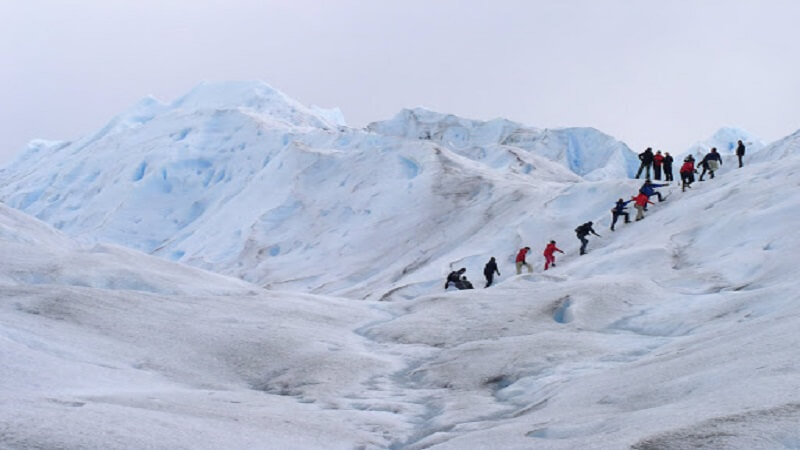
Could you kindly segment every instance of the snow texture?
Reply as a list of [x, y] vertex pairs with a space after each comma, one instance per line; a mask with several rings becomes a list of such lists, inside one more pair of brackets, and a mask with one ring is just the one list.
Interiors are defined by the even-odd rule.
[[[674, 185], [661, 188], [668, 200], [651, 205], [644, 220], [608, 230], [614, 200], [634, 194], [639, 184], [587, 153], [606, 139], [591, 131], [563, 131], [536, 145], [549, 132], [530, 129], [531, 145], [508, 145], [518, 126], [505, 121], [477, 122], [415, 110], [418, 119], [372, 124], [369, 131], [344, 128], [263, 85], [235, 84], [197, 90], [169, 106], [151, 99], [118, 117], [98, 134], [74, 143], [38, 142], [2, 173], [4, 201], [55, 225], [60, 231], [15, 209], [0, 205], [0, 406], [0, 448], [83, 448], [570, 449], [797, 448], [800, 444], [800, 392], [796, 389], [800, 318], [798, 250], [800, 132], [749, 154], [740, 170], [729, 152], [715, 179], [696, 183], [684, 193]], [[443, 291], [444, 274], [465, 266], [476, 290]], [[601, 237], [590, 236], [589, 254], [580, 257], [572, 228], [590, 219]], [[576, 133], [582, 151], [576, 167], [562, 159], [561, 137]], [[490, 289], [482, 289], [480, 273], [489, 256], [496, 256], [501, 274]], [[514, 276], [513, 255], [528, 244], [534, 272]], [[557, 255], [557, 266], [544, 273], [541, 252], [551, 238], [567, 253]], [[572, 170], [592, 167], [596, 180]], [[184, 262], [234, 276], [229, 277], [169, 260]], [[119, 246], [137, 247], [158, 257]]]

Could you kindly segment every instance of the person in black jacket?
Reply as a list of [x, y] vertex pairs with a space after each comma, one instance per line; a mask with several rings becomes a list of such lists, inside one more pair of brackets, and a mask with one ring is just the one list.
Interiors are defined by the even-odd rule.
[[616, 203], [615, 207], [611, 210], [612, 212], [612, 222], [610, 227], [611, 231], [615, 231], [615, 225], [619, 216], [624, 216], [624, 223], [630, 223], [629, 213], [625, 211], [626, 205], [633, 200], [624, 201], [621, 197]]
[[576, 234], [578, 238], [582, 244], [580, 250], [580, 255], [584, 255], [586, 252], [586, 247], [588, 243], [588, 239], [585, 238], [591, 233], [597, 236], [602, 237], [594, 231], [592, 227], [593, 222], [589, 221], [581, 225], [575, 229]]
[[665, 181], [669, 182], [673, 182], [673, 178], [672, 165], [674, 160], [670, 153], [666, 152], [664, 157], [663, 164], [663, 169], [665, 176]]
[[446, 290], [452, 282], [454, 286], [458, 287], [461, 281], [461, 276], [466, 272], [466, 268], [462, 268], [458, 270], [452, 272], [448, 275], [444, 289]]
[[466, 276], [462, 276], [458, 283], [456, 283], [456, 287], [460, 290], [471, 289], [475, 289], [470, 281], [468, 281]]
[[702, 159], [701, 164], [703, 170], [699, 178], [699, 181], [704, 181], [703, 178], [707, 171], [708, 171], [712, 180], [714, 177], [714, 173], [722, 163], [722, 160], [720, 155], [715, 148], [711, 148], [710, 152]]
[[739, 167], [739, 168], [743, 167], [743, 163], [742, 159], [745, 154], [745, 146], [742, 141], [743, 140], [738, 140], [738, 145], [736, 149], [736, 154], [738, 159]]
[[489, 261], [484, 268], [484, 274], [486, 278], [486, 282], [485, 289], [491, 286], [493, 282], [493, 278], [495, 273], [500, 277], [500, 274], [494, 257], [491, 257]]
[[638, 155], [641, 163], [635, 178], [638, 179], [642, 173], [643, 169], [646, 169], [646, 178], [650, 179], [650, 169], [652, 165], [654, 156], [652, 150], [649, 146], [645, 151]]

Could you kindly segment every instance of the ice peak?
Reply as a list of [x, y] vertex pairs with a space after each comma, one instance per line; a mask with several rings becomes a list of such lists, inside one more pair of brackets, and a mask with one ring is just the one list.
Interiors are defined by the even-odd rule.
[[287, 122], [292, 125], [326, 128], [339, 125], [345, 121], [338, 109], [325, 110], [318, 108], [309, 108], [266, 83], [259, 81], [223, 81], [221, 82], [203, 82], [181, 97], [174, 101], [170, 106], [175, 109], [192, 110], [212, 110], [243, 109], [256, 114]]
[[225, 81], [221, 82], [203, 82], [173, 102], [171, 106], [186, 109], [223, 109], [241, 107], [246, 107], [259, 110], [272, 103], [296, 103], [292, 99], [264, 82], [256, 81]]

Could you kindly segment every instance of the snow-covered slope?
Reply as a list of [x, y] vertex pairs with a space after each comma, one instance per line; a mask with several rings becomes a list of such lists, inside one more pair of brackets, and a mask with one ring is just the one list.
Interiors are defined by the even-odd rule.
[[[579, 256], [571, 230], [539, 225], [543, 234], [525, 235], [521, 242], [533, 245], [536, 273], [514, 276], [512, 263], [501, 257], [499, 283], [489, 289], [443, 293], [440, 280], [424, 294], [407, 300], [372, 302], [263, 290], [248, 284], [113, 247], [85, 246], [0, 204], [0, 251], [15, 258], [0, 266], [0, 448], [268, 448], [461, 449], [465, 448], [548, 449], [796, 448], [800, 443], [800, 393], [796, 388], [800, 317], [797, 219], [800, 191], [794, 189], [800, 161], [789, 139], [773, 151], [782, 159], [752, 163], [681, 192], [674, 187], [666, 202], [652, 206], [645, 219], [608, 232], [606, 197], [622, 196], [637, 187], [625, 183], [542, 183], [540, 190], [549, 203], [497, 208], [496, 215], [510, 217], [509, 209], [523, 209], [529, 222], [574, 222], [580, 217], [595, 218], [601, 238], [592, 237], [587, 256]], [[462, 260], [471, 274], [479, 271], [490, 250], [520, 244], [499, 233], [488, 233], [486, 249], [450, 241], [454, 254], [475, 255]], [[554, 270], [541, 272], [539, 255], [545, 236], [554, 237], [565, 251]], [[394, 254], [397, 265], [413, 265], [417, 254]]]
[[390, 433], [404, 433], [402, 424], [356, 410], [331, 412], [342, 398], [359, 396], [372, 377], [401, 368], [392, 358], [369, 351], [370, 342], [351, 330], [388, 316], [361, 303], [322, 297], [265, 291], [253, 285], [120, 248], [104, 246], [86, 247], [22, 213], [0, 206], [0, 323], [0, 448], [351, 448], [354, 442], [377, 445], [387, 440], [369, 431], [365, 423], [382, 426]]
[[493, 289], [447, 295], [433, 295], [417, 299], [404, 316], [369, 331], [377, 339], [427, 345], [445, 349], [414, 371], [421, 384], [468, 392], [457, 399], [442, 393], [438, 403], [445, 412], [429, 423], [429, 433], [419, 436], [409, 448], [536, 448], [559, 449], [586, 448], [796, 448], [800, 442], [800, 394], [794, 387], [800, 306], [797, 285], [800, 269], [794, 261], [800, 248], [800, 236], [794, 232], [800, 191], [785, 188], [794, 183], [800, 160], [796, 154], [775, 164], [758, 164], [672, 194], [666, 202], [653, 206], [643, 222], [620, 226], [618, 231], [593, 240], [588, 256], [576, 257], [574, 244], [565, 246], [568, 253], [556, 270], [509, 279]]
[[[483, 123], [425, 112], [404, 112], [394, 120], [372, 125], [368, 131], [342, 127], [340, 114], [305, 107], [262, 83], [215, 83], [202, 85], [169, 105], [148, 97], [96, 133], [73, 143], [38, 141], [0, 174], [2, 200], [80, 238], [111, 242], [268, 286], [378, 299], [388, 292], [424, 290], [448, 268], [470, 258], [482, 259], [487, 251], [510, 252], [524, 240], [560, 228], [572, 229], [579, 217], [553, 209], [540, 211], [542, 220], [531, 222], [530, 209], [570, 200], [584, 190], [594, 190], [631, 171], [631, 152], [621, 143], [592, 129], [536, 130], [501, 120]], [[607, 209], [604, 203], [584, 205], [583, 216]], [[411, 130], [431, 130], [436, 138], [420, 140]], [[503, 247], [494, 249], [494, 235], [503, 236]]]
[[763, 150], [754, 155], [746, 154], [745, 159], [748, 163], [753, 162], [771, 162], [776, 165], [783, 165], [786, 158], [800, 154], [800, 129], [798, 131], [765, 147]]

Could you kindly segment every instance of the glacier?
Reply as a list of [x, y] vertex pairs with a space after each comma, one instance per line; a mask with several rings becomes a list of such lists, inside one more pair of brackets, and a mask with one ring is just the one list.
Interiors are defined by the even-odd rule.
[[[748, 154], [739, 170], [728, 152], [717, 177], [682, 193], [676, 184], [661, 188], [668, 200], [651, 206], [644, 220], [608, 231], [613, 201], [635, 194], [641, 181], [629, 179], [636, 157], [616, 140], [590, 129], [540, 130], [503, 120], [480, 122], [414, 108], [362, 130], [346, 127], [336, 114], [304, 107], [258, 82], [205, 85], [170, 104], [147, 98], [95, 134], [75, 142], [36, 141], [0, 174], [0, 248], [5, 256], [0, 267], [0, 448], [314, 448], [351, 449], [796, 448], [800, 443], [800, 398], [797, 393], [798, 297], [797, 173], [800, 169], [800, 131]], [[480, 271], [490, 256], [496, 256], [502, 274], [490, 289], [443, 291], [444, 275], [463, 265], [476, 287], [482, 287]], [[572, 228], [589, 219], [602, 237], [590, 237], [589, 254], [579, 257]], [[532, 247], [533, 274], [514, 275], [513, 256], [524, 244]], [[544, 272], [541, 251], [551, 238], [565, 251], [555, 268]], [[572, 150], [580, 156], [577, 166], [569, 163]]]
[[[148, 97], [121, 114], [95, 134], [73, 143], [35, 144], [1, 172], [3, 201], [80, 238], [111, 242], [271, 287], [304, 289], [311, 292], [359, 296], [382, 295], [389, 291], [407, 290], [441, 276], [442, 270], [472, 255], [460, 254], [441, 233], [478, 248], [485, 247], [484, 230], [511, 229], [507, 242], [524, 240], [527, 235], [547, 233], [528, 221], [526, 212], [512, 206], [545, 204], [542, 185], [561, 184], [565, 200], [587, 186], [579, 180], [602, 184], [632, 174], [637, 161], [635, 154], [622, 143], [594, 129], [539, 130], [503, 120], [479, 122], [421, 110], [405, 110], [392, 120], [370, 124], [364, 130], [349, 128], [312, 108], [307, 108], [262, 82], [204, 83], [170, 104]], [[387, 256], [399, 250], [416, 255], [411, 265], [394, 264]], [[596, 214], [594, 205], [587, 205], [586, 215]], [[422, 132], [431, 133], [432, 139], [418, 139]], [[376, 286], [390, 286], [380, 294]], [[425, 225], [439, 223], [435, 231]]]

